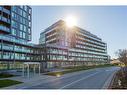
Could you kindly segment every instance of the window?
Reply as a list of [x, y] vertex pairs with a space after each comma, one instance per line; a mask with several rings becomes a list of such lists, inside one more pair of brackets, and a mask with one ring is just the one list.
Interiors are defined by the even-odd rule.
[[23, 6], [20, 6], [21, 9], [23, 9]]
[[22, 39], [22, 31], [20, 31], [20, 36]]
[[31, 14], [32, 10], [30, 8], [29, 10], [29, 14]]
[[17, 28], [17, 21], [16, 23], [13, 19], [11, 22], [11, 23], [13, 27]]
[[25, 40], [25, 33], [23, 31], [23, 37]]
[[20, 24], [20, 30], [23, 30], [23, 26], [24, 25]]
[[31, 16], [29, 14], [28, 19], [29, 20], [31, 20]]
[[26, 33], [26, 26], [24, 24], [24, 30]]
[[16, 37], [16, 29], [12, 28], [12, 35], [15, 35]]
[[28, 35], [28, 40], [31, 40], [31, 35]]
[[23, 10], [19, 9], [19, 12], [22, 17], [23, 14]]
[[25, 24], [25, 20], [26, 19], [22, 18], [23, 20], [23, 24]]
[[26, 17], [27, 16], [25, 11], [23, 11], [23, 17]]
[[14, 12], [17, 12], [17, 7], [13, 6], [12, 9]]
[[23, 20], [23, 19], [20, 15], [20, 21], [22, 24]]
[[15, 18], [13, 11], [12, 13], [12, 18]]
[[24, 6], [24, 10], [27, 11], [27, 6]]
[[28, 29], [28, 33], [31, 33], [31, 31], [29, 27]]

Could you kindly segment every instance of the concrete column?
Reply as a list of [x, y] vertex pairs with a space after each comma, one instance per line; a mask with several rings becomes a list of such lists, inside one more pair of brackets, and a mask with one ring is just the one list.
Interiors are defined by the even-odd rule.
[[23, 63], [22, 70], [22, 75], [24, 78], [24, 70], [25, 72], [24, 68], [24, 64]]
[[29, 62], [27, 65], [27, 73], [28, 79], [30, 75], [29, 74]]
[[40, 63], [39, 65], [39, 76], [40, 74]]
[[36, 65], [34, 63], [34, 76], [36, 72]]

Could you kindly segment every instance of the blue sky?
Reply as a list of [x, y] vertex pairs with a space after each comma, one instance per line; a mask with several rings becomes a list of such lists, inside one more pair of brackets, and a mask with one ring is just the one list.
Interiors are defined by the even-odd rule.
[[69, 6], [32, 6], [32, 42], [34, 43], [38, 43], [39, 37], [41, 32], [46, 28], [55, 22], [61, 19], [63, 19], [67, 16], [69, 15], [73, 15], [76, 16], [77, 20], [77, 26], [87, 30], [101, 38], [102, 38], [103, 41], [107, 43], [108, 49], [108, 54], [112, 57], [116, 57], [115, 54], [115, 53], [118, 49], [122, 49], [127, 48], [127, 6]]

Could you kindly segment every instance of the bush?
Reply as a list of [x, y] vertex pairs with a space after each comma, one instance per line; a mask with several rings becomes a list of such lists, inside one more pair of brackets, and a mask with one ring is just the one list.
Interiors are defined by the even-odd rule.
[[[125, 68], [122, 68], [117, 72], [115, 78], [114, 76], [114, 80], [111, 86], [112, 89], [126, 89], [127, 87], [127, 67], [123, 67]], [[120, 84], [119, 82], [120, 80]]]

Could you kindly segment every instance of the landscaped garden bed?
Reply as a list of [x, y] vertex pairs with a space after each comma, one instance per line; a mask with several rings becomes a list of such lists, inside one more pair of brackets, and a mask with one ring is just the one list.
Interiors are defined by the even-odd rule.
[[62, 68], [66, 70], [65, 71], [51, 72], [47, 73], [46, 75], [59, 76], [63, 75], [64, 74], [78, 71], [86, 70], [96, 68], [106, 67], [113, 66], [115, 65], [109, 64], [104, 64], [102, 65], [98, 65], [84, 66], [74, 66], [68, 67], [64, 67]]
[[16, 76], [8, 73], [7, 73], [0, 73], [0, 78], [6, 78]]
[[13, 85], [23, 83], [18, 81], [7, 79], [3, 79], [5, 80], [0, 80], [0, 88], [11, 86]]
[[114, 77], [114, 78], [109, 88], [112, 89], [127, 89], [127, 67], [124, 67], [122, 68], [118, 71]]

